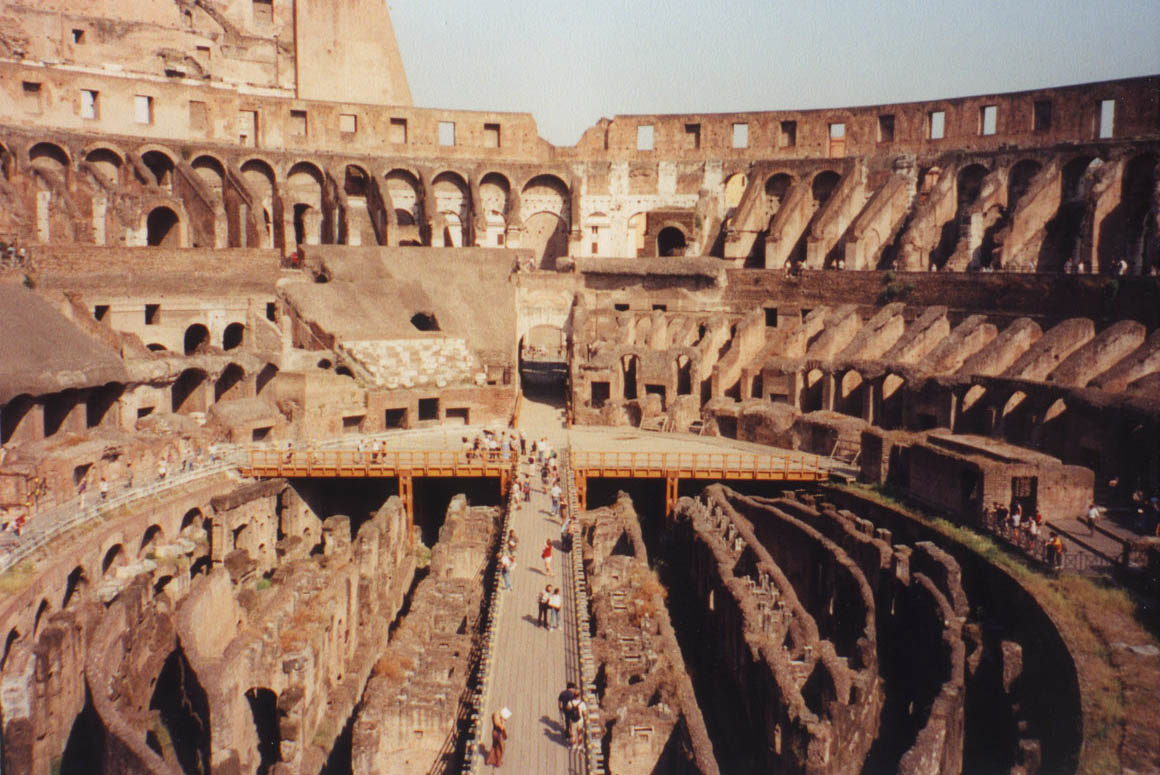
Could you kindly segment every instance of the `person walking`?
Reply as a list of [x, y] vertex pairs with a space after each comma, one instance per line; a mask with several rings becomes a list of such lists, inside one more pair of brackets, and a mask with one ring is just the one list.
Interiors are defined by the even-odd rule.
[[502, 766], [506, 748], [506, 741], [508, 737], [507, 722], [513, 713], [506, 707], [493, 713], [492, 720], [493, 725], [492, 736], [492, 744], [484, 763], [494, 767]]
[[510, 529], [506, 544], [507, 546], [508, 554], [514, 557], [514, 555], [518, 546], [519, 540], [514, 528]]
[[565, 731], [564, 735], [569, 742], [571, 741], [571, 725], [568, 719], [568, 706], [579, 693], [576, 684], [570, 680], [566, 685], [566, 687], [558, 696], [558, 710], [560, 714], [561, 724]]
[[551, 539], [546, 539], [545, 545], [541, 555], [543, 562], [545, 575], [552, 575], [552, 559], [553, 549]]
[[560, 629], [560, 623], [563, 600], [560, 587], [556, 587], [551, 593], [548, 601], [549, 619], [549, 629], [554, 630]]
[[1089, 505], [1086, 516], [1086, 522], [1088, 529], [1088, 535], [1094, 535], [1096, 525], [1097, 525], [1101, 517], [1099, 509], [1093, 501]]
[[510, 579], [510, 572], [516, 563], [510, 554], [505, 553], [501, 558], [499, 562], [499, 566], [502, 580], [504, 584], [504, 588], [510, 590], [512, 587]]
[[526, 503], [530, 503], [531, 487], [529, 476], [525, 473], [521, 485], [522, 489], [523, 501]]
[[570, 744], [574, 747], [580, 745], [583, 739], [584, 725], [587, 715], [587, 705], [577, 690], [564, 708], [568, 735]]

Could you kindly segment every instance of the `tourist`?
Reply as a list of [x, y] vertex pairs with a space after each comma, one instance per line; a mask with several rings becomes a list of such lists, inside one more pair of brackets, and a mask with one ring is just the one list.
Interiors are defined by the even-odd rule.
[[519, 440], [520, 456], [522, 457], [527, 454], [527, 441], [525, 433], [521, 430], [519, 433]]
[[570, 742], [571, 738], [571, 724], [568, 719], [568, 713], [567, 708], [572, 701], [579, 693], [576, 684], [570, 680], [566, 685], [566, 687], [558, 696], [558, 710], [560, 714], [562, 725], [565, 730], [565, 736]]
[[557, 481], [551, 488], [551, 513], [553, 517], [558, 516], [560, 511], [562, 489]]
[[507, 540], [507, 544], [508, 554], [514, 556], [515, 553], [518, 546], [519, 541], [514, 528], [509, 530], [509, 534]]
[[101, 501], [107, 500], [109, 489], [109, 484], [107, 480], [104, 476], [101, 476], [98, 487], [99, 495]]
[[563, 521], [561, 527], [561, 550], [565, 552], [571, 552], [572, 548], [572, 535], [571, 530], [572, 520], [566, 511], [566, 507], [562, 506], [562, 513]]
[[552, 587], [549, 583], [538, 597], [537, 626], [541, 626], [545, 628], [549, 628], [549, 609], [552, 592]]
[[522, 481], [522, 489], [523, 501], [529, 504], [531, 491], [530, 479], [526, 473], [524, 473]]
[[546, 539], [545, 546], [541, 555], [543, 562], [545, 575], [552, 575], [552, 555], [553, 549], [551, 539]]
[[492, 737], [492, 745], [485, 759], [486, 764], [496, 767], [502, 766], [508, 735], [506, 724], [512, 715], [509, 708], [505, 707], [493, 714], [492, 719], [493, 724]]
[[1088, 529], [1088, 535], [1094, 535], [1095, 528], [1100, 519], [1100, 513], [1099, 509], [1094, 502], [1091, 502], [1086, 513], [1086, 522]]
[[576, 692], [571, 699], [565, 706], [565, 715], [569, 740], [572, 746], [578, 746], [582, 743], [584, 734], [584, 727], [587, 717], [587, 706], [580, 693]]
[[510, 579], [510, 571], [516, 564], [514, 559], [510, 554], [504, 553], [499, 562], [499, 567], [502, 579], [504, 584], [504, 588], [510, 590], [512, 587]]
[[1015, 503], [1012, 508], [1010, 513], [1011, 525], [1016, 531], [1021, 527], [1022, 519], [1022, 507], [1020, 503]]
[[551, 593], [548, 602], [548, 606], [550, 622], [549, 629], [555, 630], [560, 628], [560, 619], [563, 603], [561, 589], [557, 586]]

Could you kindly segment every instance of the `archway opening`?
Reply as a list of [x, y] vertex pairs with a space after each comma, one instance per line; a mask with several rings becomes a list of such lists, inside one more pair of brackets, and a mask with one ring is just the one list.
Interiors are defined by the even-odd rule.
[[658, 255], [664, 257], [683, 256], [687, 247], [687, 242], [685, 234], [678, 228], [671, 226], [662, 229], [657, 236], [657, 245]]
[[184, 354], [188, 356], [197, 354], [203, 352], [209, 346], [210, 338], [209, 332], [206, 326], [202, 324], [194, 324], [187, 328], [184, 335]]
[[246, 325], [236, 322], [227, 326], [223, 334], [223, 350], [230, 350], [235, 349], [242, 344]]
[[146, 241], [149, 246], [172, 247], [180, 247], [180, 240], [179, 217], [170, 207], [161, 206], [153, 209], [146, 218]]

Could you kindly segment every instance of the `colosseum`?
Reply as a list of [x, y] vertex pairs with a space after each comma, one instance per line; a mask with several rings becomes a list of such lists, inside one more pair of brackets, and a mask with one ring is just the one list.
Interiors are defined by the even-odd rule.
[[1009, 775], [1160, 773], [1160, 75], [1018, 92], [850, 108], [601, 118], [572, 147], [549, 144], [530, 114], [416, 108], [383, 0], [2, 0], [0, 21], [0, 772], [18, 775], [471, 775], [488, 772], [654, 775]]

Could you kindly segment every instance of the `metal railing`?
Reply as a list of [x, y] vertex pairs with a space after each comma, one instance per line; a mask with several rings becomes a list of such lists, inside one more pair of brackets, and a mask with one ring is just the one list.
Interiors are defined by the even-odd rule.
[[[571, 595], [579, 659], [579, 685], [588, 709], [588, 716], [584, 738], [586, 775], [601, 775], [605, 772], [602, 747], [603, 729], [600, 718], [599, 698], [596, 691], [596, 665], [591, 646], [589, 597], [583, 562], [579, 561], [583, 550], [579, 543], [574, 542], [567, 557], [571, 572]], [[576, 454], [565, 451], [560, 458], [560, 480], [564, 490], [573, 527], [578, 524], [579, 504], [573, 472], [571, 466]]]
[[153, 479], [146, 484], [130, 488], [102, 500], [98, 494], [74, 498], [66, 502], [33, 514], [19, 538], [0, 558], [0, 573], [7, 572], [45, 547], [57, 537], [85, 523], [104, 520], [106, 516], [131, 503], [160, 494], [197, 481], [228, 472], [237, 468], [236, 454], [229, 454], [216, 461], [212, 460], [191, 470]]
[[1037, 535], [1033, 535], [1023, 527], [1017, 528], [992, 519], [982, 521], [983, 528], [1005, 544], [1019, 549], [1032, 558], [1055, 570], [1082, 573], [1111, 570], [1119, 564], [1116, 559], [1099, 552], [1076, 547], [1073, 537], [1060, 532], [1074, 545], [1062, 552], [1057, 552], [1049, 546], [1049, 538], [1044, 535], [1054, 528], [1044, 524]]
[[667, 472], [694, 478], [726, 478], [782, 480], [817, 480], [829, 478], [828, 470], [816, 455], [807, 454], [766, 455], [742, 453], [684, 452], [614, 452], [580, 451], [574, 453], [573, 464], [576, 469], [589, 473], [622, 472], [635, 476], [657, 476]]
[[498, 557], [504, 550], [517, 497], [517, 489], [513, 486], [508, 493], [497, 541], [493, 543], [490, 570], [491, 581], [489, 602], [480, 624], [483, 632], [479, 638], [478, 657], [475, 666], [477, 682], [472, 689], [473, 696], [470, 709], [467, 714], [467, 736], [462, 771], [463, 775], [475, 775], [481, 771], [484, 763], [479, 744], [483, 741], [487, 722], [490, 717], [487, 710], [490, 699], [493, 662], [498, 636], [498, 625], [504, 592]]
[[510, 452], [505, 456], [503, 452], [471, 454], [462, 451], [442, 450], [383, 450], [377, 451], [337, 448], [284, 449], [268, 448], [253, 448], [246, 450], [242, 467], [246, 475], [280, 475], [284, 473], [303, 475], [322, 475], [332, 472], [388, 476], [400, 471], [421, 475], [492, 476], [510, 468], [514, 460]]

